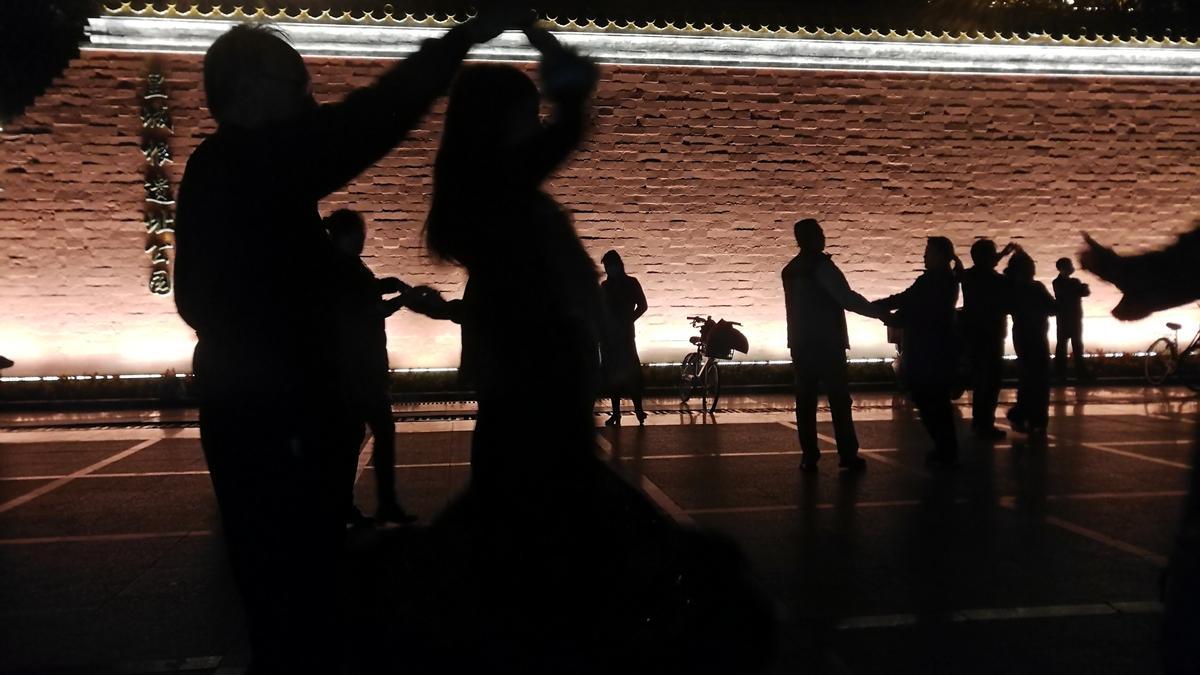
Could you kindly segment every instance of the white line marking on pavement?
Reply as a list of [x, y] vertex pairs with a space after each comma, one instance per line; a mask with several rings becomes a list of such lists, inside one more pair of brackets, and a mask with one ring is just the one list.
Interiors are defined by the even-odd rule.
[[4, 513], [18, 507], [59, 488], [78, 478], [92, 473], [104, 467], [124, 459], [162, 440], [162, 437], [145, 440], [128, 449], [61, 478], [57, 479], [30, 492], [10, 500], [0, 505], [0, 513]]
[[[1047, 447], [1066, 447], [1075, 446], [1157, 464], [1187, 470], [1192, 469], [1188, 465], [1181, 463], [1119, 449], [1111, 446], [1116, 444], [1104, 444], [1085, 441], [1080, 441], [1076, 443], [1064, 443], [1054, 435], [1048, 433], [1044, 436], [1047, 442], [1054, 441]], [[998, 423], [996, 425], [1006, 429], [1011, 433], [1019, 433], [1012, 430], [1011, 426]]]
[[[1167, 563], [1166, 556], [1120, 540], [1103, 533], [1055, 516], [1046, 515], [1043, 522], [1109, 547], [1126, 553], [1150, 562], [1160, 568], [1166, 567]], [[1015, 496], [1006, 496], [999, 500], [999, 506], [1008, 510], [1016, 511]]]
[[[719, 507], [686, 509], [687, 513], [694, 515], [708, 515], [739, 514], [802, 511], [811, 509], [826, 510], [845, 508], [878, 508], [919, 506], [925, 502], [921, 500], [881, 500], [877, 501], [866, 501], [848, 504], [834, 503], [820, 503], [811, 505], [789, 504], [737, 507]], [[1161, 498], [1181, 498], [1187, 495], [1187, 491], [1154, 491], [1150, 492], [1130, 492], [1126, 493], [1114, 492], [1048, 495], [1044, 498], [1051, 501], [1088, 501]], [[1015, 504], [1016, 496], [1001, 496], [999, 501]], [[971, 499], [960, 497], [953, 500], [954, 504], [971, 504]]]
[[[685, 510], [678, 505], [655, 484], [643, 475], [639, 474], [631, 477], [636, 480], [636, 485], [656, 504], [675, 521], [680, 524], [693, 525], [694, 521]], [[613, 449], [611, 443], [601, 433], [597, 432], [596, 437], [598, 445], [608, 459], [613, 457]]]
[[1122, 450], [1103, 444], [1088, 442], [1081, 442], [1080, 446], [1094, 450], [1136, 459], [1165, 466], [1188, 470], [1192, 468], [1188, 465], [1180, 462], [1176, 462], [1138, 453]]
[[72, 543], [98, 543], [140, 541], [160, 539], [176, 539], [209, 537], [213, 535], [213, 531], [203, 530], [189, 531], [115, 534], [103, 535], [89, 535], [0, 539], [0, 546], [21, 546]]
[[811, 505], [794, 504], [740, 507], [721, 507], [686, 509], [687, 513], [693, 515], [710, 515], [756, 513], [785, 512], [793, 511], [798, 512], [805, 511], [810, 509], [827, 510], [846, 508], [875, 508], [920, 506], [922, 500], [884, 500], [860, 502], [850, 504], [822, 503]]
[[[948, 612], [936, 618], [950, 622], [977, 622], [1007, 620], [1022, 620], [1052, 618], [1066, 618], [1128, 614], [1140, 614], [1161, 613], [1162, 604], [1155, 601], [1133, 601], [1101, 603], [1028, 607], [971, 609]], [[922, 622], [922, 617], [916, 614], [889, 614], [882, 615], [851, 617], [840, 620], [833, 626], [838, 630], [856, 630], [878, 628], [891, 628], [915, 625]]]
[[1165, 556], [1114, 538], [1102, 533], [1053, 516], [1046, 516], [1045, 522], [1105, 545], [1125, 552], [1148, 561], [1159, 567], [1166, 568], [1168, 560]]
[[132, 441], [169, 438], [176, 439], [199, 439], [199, 428], [133, 428], [111, 429], [64, 429], [42, 430], [0, 430], [0, 443], [70, 442], [105, 441]]

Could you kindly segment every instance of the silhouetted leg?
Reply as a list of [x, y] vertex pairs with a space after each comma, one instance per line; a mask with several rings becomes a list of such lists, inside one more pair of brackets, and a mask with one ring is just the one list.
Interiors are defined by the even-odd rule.
[[373, 439], [372, 465], [375, 473], [377, 490], [377, 504], [380, 509], [384, 509], [397, 503], [394, 478], [395, 454], [395, 424], [392, 414], [390, 402], [386, 400], [381, 400], [372, 406], [367, 420]]
[[803, 459], [807, 461], [816, 461], [819, 457], [819, 447], [817, 443], [816, 429], [817, 387], [817, 375], [805, 360], [805, 356], [792, 354], [795, 385], [796, 421], [799, 443], [803, 453]]
[[1068, 362], [1068, 347], [1072, 337], [1066, 325], [1060, 325], [1057, 333], [1054, 366], [1056, 378], [1060, 380], [1065, 380], [1067, 376]]
[[620, 417], [620, 400], [621, 400], [619, 396], [613, 396], [611, 399], [611, 408], [613, 417]]
[[295, 427], [288, 411], [249, 413], [241, 409], [203, 407], [200, 415], [202, 445], [217, 499], [234, 578], [245, 607], [255, 673], [336, 672], [339, 621], [335, 585], [344, 530], [341, 521], [344, 487], [340, 472], [350, 427], [320, 419]]
[[1049, 394], [1050, 386], [1050, 368], [1048, 356], [1041, 359], [1032, 359], [1027, 370], [1026, 403], [1022, 408], [1030, 428], [1045, 429], [1048, 422]]
[[929, 434], [935, 446], [935, 454], [941, 459], [952, 460], [957, 458], [958, 450], [952, 405], [947, 387], [932, 385], [923, 385], [913, 389], [913, 398], [923, 425]]
[[1081, 326], [1076, 326], [1075, 331], [1071, 336], [1072, 350], [1075, 370], [1077, 378], [1085, 378], [1089, 375], [1085, 360], [1085, 352], [1082, 339], [1082, 331]]
[[982, 431], [989, 431], [995, 427], [995, 414], [1002, 382], [1003, 366], [1003, 341], [998, 342], [991, 340], [985, 344], [977, 343], [973, 367], [974, 387], [972, 397], [972, 428]]
[[[823, 375], [830, 407], [839, 457], [844, 462], [858, 457], [859, 445], [851, 413], [852, 400], [848, 388], [847, 365], [844, 356], [840, 359], [831, 359]], [[815, 409], [812, 417], [815, 426]]]

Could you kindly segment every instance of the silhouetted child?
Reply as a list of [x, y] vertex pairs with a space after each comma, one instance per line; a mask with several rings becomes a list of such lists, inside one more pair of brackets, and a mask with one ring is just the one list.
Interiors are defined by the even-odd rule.
[[600, 285], [605, 304], [606, 323], [601, 338], [602, 368], [605, 386], [611, 393], [612, 413], [606, 424], [610, 426], [620, 425], [620, 400], [623, 394], [631, 398], [638, 423], [643, 424], [647, 416], [643, 408], [642, 396], [644, 387], [640, 360], [637, 350], [634, 324], [648, 309], [646, 297], [638, 280], [626, 273], [623, 261], [615, 250], [610, 250], [601, 258], [607, 277]]
[[927, 456], [927, 463], [933, 466], [952, 466], [957, 463], [958, 447], [952, 403], [952, 391], [957, 360], [957, 342], [955, 332], [955, 308], [958, 298], [958, 280], [950, 265], [957, 260], [952, 243], [947, 237], [928, 237], [924, 255], [924, 271], [907, 290], [874, 303], [879, 308], [896, 311], [896, 315], [888, 320], [889, 325], [900, 324], [903, 328], [903, 346], [902, 375], [907, 382], [922, 422], [934, 442], [934, 450]]
[[[339, 376], [342, 392], [349, 406], [369, 428], [374, 439], [372, 460], [377, 486], [376, 521], [381, 523], [408, 524], [416, 519], [399, 505], [394, 488], [395, 427], [391, 409], [390, 374], [386, 344], [385, 319], [404, 306], [402, 295], [383, 301], [382, 294], [406, 291], [406, 286], [396, 278], [378, 279], [361, 260], [367, 229], [362, 216], [354, 211], [343, 209], [328, 216], [324, 222], [338, 255], [335, 281], [341, 301], [338, 305], [339, 339], [340, 352], [338, 362]], [[346, 519], [348, 525], [364, 524], [367, 520], [355, 506], [353, 491], [360, 447], [356, 444], [347, 450], [348, 496]]]
[[1033, 435], [1045, 434], [1048, 420], [1050, 377], [1048, 333], [1048, 318], [1055, 314], [1055, 300], [1043, 284], [1035, 279], [1036, 268], [1033, 260], [1024, 250], [1018, 250], [1011, 258], [1004, 274], [1010, 281], [1011, 300], [1010, 309], [1013, 319], [1013, 341], [1017, 357], [1018, 385], [1016, 405], [1009, 409], [1007, 416], [1015, 430]]
[[1084, 361], [1084, 349], [1082, 339], [1082, 298], [1091, 295], [1088, 285], [1071, 276], [1075, 272], [1071, 259], [1064, 257], [1055, 262], [1059, 274], [1052, 283], [1057, 307], [1057, 337], [1055, 365], [1059, 381], [1066, 379], [1068, 342], [1070, 343], [1075, 366], [1076, 379], [1084, 379], [1088, 377]]

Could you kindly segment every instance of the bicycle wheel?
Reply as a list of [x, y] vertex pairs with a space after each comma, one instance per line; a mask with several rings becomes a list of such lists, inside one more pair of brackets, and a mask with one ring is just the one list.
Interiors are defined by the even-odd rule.
[[1152, 385], [1162, 385], [1171, 374], [1175, 372], [1177, 366], [1176, 347], [1170, 339], [1163, 337], [1155, 341], [1147, 348], [1144, 360], [1144, 371], [1147, 382]]
[[704, 409], [710, 413], [715, 411], [719, 398], [720, 393], [719, 388], [719, 377], [718, 362], [715, 360], [711, 360], [708, 365], [703, 378], [703, 393], [705, 404]]
[[686, 403], [691, 397], [697, 385], [699, 370], [700, 357], [698, 353], [694, 352], [686, 354], [681, 364], [679, 391], [681, 402]]

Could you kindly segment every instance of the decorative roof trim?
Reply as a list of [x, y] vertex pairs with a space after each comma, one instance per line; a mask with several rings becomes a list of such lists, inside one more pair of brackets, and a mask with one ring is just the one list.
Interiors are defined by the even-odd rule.
[[[594, 20], [552, 18], [542, 22], [545, 27], [556, 32], [629, 33], [644, 35], [665, 35], [853, 41], [878, 41], [911, 43], [1136, 47], [1200, 47], [1200, 40], [1145, 38], [1124, 38], [1112, 36], [1080, 37], [1056, 37], [1046, 34], [1012, 34], [969, 32], [952, 33], [878, 31], [809, 29], [802, 27], [777, 26], [735, 27], [729, 25], [660, 23], [627, 21], [598, 23]], [[247, 11], [239, 7], [229, 11], [213, 8], [205, 11], [194, 7], [177, 8], [174, 4], [160, 10], [151, 6], [135, 9], [130, 1], [104, 7], [104, 16], [156, 18], [224, 20], [239, 22], [261, 22], [334, 24], [357, 26], [447, 28], [463, 22], [452, 15], [441, 19], [428, 15], [396, 14], [388, 13], [381, 17], [371, 14], [355, 15], [350, 12], [334, 13], [324, 10], [312, 15], [306, 8], [292, 13], [284, 9]]]
[[[1021, 41], [1015, 38], [957, 39], [907, 38], [896, 34], [826, 33], [820, 34], [778, 33], [770, 37], [733, 30], [712, 32], [571, 24], [546, 23], [565, 42], [603, 63], [661, 66], [1022, 75], [1160, 77], [1200, 77], [1200, 45], [1189, 43], [1153, 44], [1149, 42], [1080, 43]], [[87, 48], [128, 51], [201, 53], [231, 25], [252, 21], [270, 21], [285, 32], [302, 55], [399, 59], [413, 52], [424, 39], [437, 36], [456, 23], [453, 19], [417, 18], [332, 17], [325, 12], [317, 17], [237, 10], [231, 13], [166, 10], [132, 10], [126, 5], [89, 21]], [[520, 33], [510, 32], [472, 50], [470, 58], [478, 60], [531, 61], [538, 57]]]

